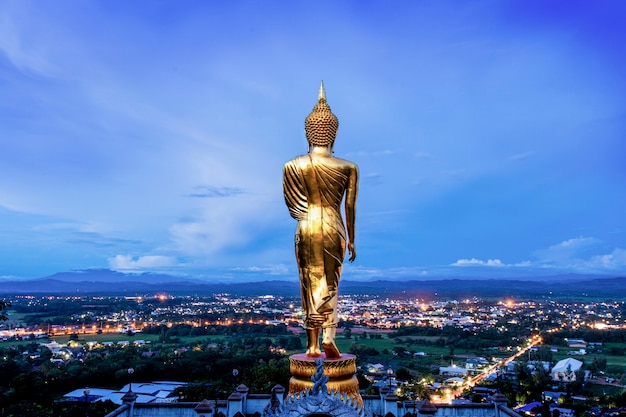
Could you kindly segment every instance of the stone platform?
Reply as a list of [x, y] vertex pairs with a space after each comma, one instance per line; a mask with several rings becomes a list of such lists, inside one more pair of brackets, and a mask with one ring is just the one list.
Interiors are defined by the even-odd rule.
[[313, 387], [313, 382], [311, 377], [316, 374], [316, 359], [324, 359], [324, 373], [329, 379], [326, 384], [327, 388], [331, 391], [335, 390], [345, 394], [355, 399], [360, 406], [363, 407], [363, 402], [359, 392], [358, 381], [356, 377], [356, 356], [349, 354], [342, 354], [340, 358], [330, 359], [326, 359], [323, 352], [319, 358], [308, 357], [305, 353], [290, 355], [290, 371], [292, 376], [289, 382], [289, 394], [291, 395], [304, 391]]

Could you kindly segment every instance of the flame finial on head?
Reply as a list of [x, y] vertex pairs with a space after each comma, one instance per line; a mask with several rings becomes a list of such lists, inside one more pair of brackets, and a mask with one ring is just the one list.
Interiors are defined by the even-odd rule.
[[318, 95], [318, 101], [323, 99], [326, 100], [326, 95], [325, 93], [324, 84], [322, 80], [321, 82]]
[[332, 112], [326, 101], [326, 96], [323, 81], [322, 81], [319, 89], [318, 100], [311, 113], [305, 118], [305, 131], [307, 139], [310, 145], [315, 146], [327, 146], [332, 145], [335, 139], [338, 127], [338, 119]]

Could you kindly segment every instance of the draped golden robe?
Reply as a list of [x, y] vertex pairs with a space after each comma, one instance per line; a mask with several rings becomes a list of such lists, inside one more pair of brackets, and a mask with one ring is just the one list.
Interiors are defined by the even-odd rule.
[[349, 192], [352, 206], [356, 197], [357, 168], [355, 164], [338, 158], [320, 158], [307, 154], [285, 163], [283, 177], [284, 197], [291, 216], [298, 221], [295, 236], [295, 252], [299, 271], [302, 303], [305, 314], [304, 324], [307, 329], [337, 327], [337, 293], [346, 247], [346, 230], [341, 214], [340, 206], [344, 197]]

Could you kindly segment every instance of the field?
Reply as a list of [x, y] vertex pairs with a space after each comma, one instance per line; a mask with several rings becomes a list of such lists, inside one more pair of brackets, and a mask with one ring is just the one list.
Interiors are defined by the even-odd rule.
[[[116, 343], [122, 341], [128, 341], [132, 343], [137, 340], [142, 340], [149, 343], [157, 343], [159, 339], [159, 335], [155, 334], [149, 334], [137, 333], [131, 337], [126, 334], [112, 333], [107, 333], [103, 334], [79, 334], [79, 343], [94, 342], [102, 343], [107, 342]], [[193, 344], [199, 341], [204, 341], [209, 339], [213, 342], [217, 342], [226, 339], [228, 336], [216, 335], [209, 336], [195, 336], [179, 337], [181, 344]], [[35, 341], [39, 343], [48, 343], [54, 341], [62, 345], [68, 344], [70, 339], [70, 335], [59, 335], [44, 339], [36, 339]], [[11, 340], [0, 342], [0, 346], [18, 345], [17, 346], [33, 343], [31, 341], [16, 341]]]
[[[399, 343], [394, 339], [385, 336], [381, 339], [362, 339], [353, 335], [352, 339], [347, 339], [341, 336], [337, 336], [336, 343], [340, 351], [348, 351], [351, 344], [363, 345], [374, 348], [380, 352], [386, 349], [390, 352], [394, 350], [394, 347], [400, 346], [404, 347], [406, 351], [419, 352], [423, 352], [429, 355], [450, 355], [450, 350], [446, 347], [435, 346], [424, 344], [420, 344], [418, 339], [417, 341], [409, 346], [404, 343]], [[463, 355], [467, 353], [467, 351], [463, 349], [455, 349], [454, 354], [457, 355]]]
[[381, 339], [361, 339], [357, 336], [353, 335], [352, 339], [347, 339], [341, 335], [337, 335], [336, 342], [337, 346], [341, 352], [348, 352], [351, 344], [353, 343], [360, 344], [373, 348], [381, 352], [385, 349], [392, 350], [395, 345], [394, 341], [390, 339], [385, 336]]
[[[379, 339], [371, 339], [373, 338], [362, 339], [360, 335], [353, 334], [349, 340], [342, 335], [338, 334], [336, 339], [336, 343], [340, 351], [345, 353], [349, 352], [351, 344], [363, 345], [369, 348], [373, 348], [382, 354], [385, 349], [391, 353], [396, 347], [401, 346], [407, 351], [420, 352], [435, 356], [450, 355], [449, 348], [436, 346], [419, 344], [419, 340], [409, 346], [405, 344], [398, 344], [394, 339], [390, 338], [385, 334]], [[105, 333], [103, 334], [78, 334], [79, 338], [78, 341], [82, 343], [91, 342], [111, 342], [116, 343], [122, 341], [128, 341], [132, 343], [137, 340], [142, 340], [149, 343], [158, 343], [160, 335], [152, 334], [137, 333], [131, 337], [126, 334], [112, 333]], [[228, 340], [229, 336], [216, 335], [206, 336], [185, 336], [177, 337], [180, 344], [192, 344], [209, 339], [213, 342], [217, 342], [221, 340]], [[60, 344], [67, 344], [70, 340], [70, 335], [58, 335], [47, 339], [36, 339], [37, 342], [55, 341]], [[30, 341], [7, 341], [0, 342], [0, 346], [7, 345], [24, 345], [30, 343]], [[456, 349], [454, 353], [458, 356], [464, 356], [467, 352], [462, 349]], [[300, 335], [303, 347], [306, 343], [304, 335]], [[255, 337], [269, 337], [265, 334], [260, 334]]]
[[[350, 346], [354, 344], [376, 349], [381, 355], [385, 349], [390, 352], [401, 345], [406, 351], [417, 352], [423, 352], [428, 355], [441, 356], [450, 354], [450, 348], [431, 345], [439, 337], [430, 337], [426, 336], [414, 337], [408, 336], [402, 337], [402, 341], [413, 340], [410, 344], [399, 343], [394, 339], [389, 337], [392, 332], [388, 331], [367, 330], [368, 338], [363, 339], [361, 329], [356, 329], [352, 334], [351, 338], [347, 338], [342, 334], [343, 329], [338, 329], [336, 344], [341, 352], [349, 352]], [[132, 336], [118, 333], [88, 334], [78, 333], [79, 342], [114, 342], [143, 340], [150, 343], [157, 343], [160, 335], [139, 333]], [[176, 336], [180, 344], [193, 344], [208, 338], [212, 341], [226, 340], [228, 336], [213, 335], [209, 336], [202, 336]], [[55, 341], [60, 344], [67, 344], [70, 339], [69, 333], [65, 335], [55, 335], [48, 340]], [[32, 343], [29, 341], [7, 341], [0, 342], [0, 346], [7, 345], [22, 345]], [[307, 343], [301, 328], [295, 328], [295, 333], [300, 336], [303, 346]], [[453, 352], [457, 356], [466, 356], [468, 351], [458, 348]], [[253, 336], [260, 337], [268, 337], [267, 333]], [[46, 342], [46, 339], [37, 339], [36, 342]], [[372, 338], [373, 334], [381, 338]], [[13, 319], [18, 314], [12, 314]]]
[[587, 384], [586, 389], [590, 394], [591, 396], [595, 397], [599, 397], [608, 395], [611, 396], [620, 395], [624, 392], [624, 388], [622, 387], [606, 385], [592, 384]]

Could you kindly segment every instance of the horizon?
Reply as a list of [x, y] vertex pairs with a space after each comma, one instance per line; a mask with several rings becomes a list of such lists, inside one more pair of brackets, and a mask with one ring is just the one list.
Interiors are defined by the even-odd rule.
[[72, 5], [13, 0], [0, 4], [0, 226], [0, 279], [34, 279], [69, 270], [108, 269], [124, 273], [154, 273], [219, 282], [298, 280], [292, 243], [295, 226], [283, 202], [281, 173], [284, 162], [307, 151], [303, 120], [316, 103], [319, 82], [324, 81], [328, 102], [340, 122], [335, 155], [358, 163], [361, 175], [357, 213], [356, 263], [345, 263], [342, 279], [368, 281], [384, 275], [391, 280], [458, 278], [510, 279], [573, 275], [617, 277], [626, 275], [626, 167], [626, 58], [622, 52], [626, 30], [619, 18], [626, 13], [624, 2], [554, 4], [540, 1], [410, 2], [400, 2], [394, 7], [373, 3], [259, 4], [242, 0], [221, 4], [135, 1], [131, 4], [95, 0]]
[[[261, 282], [276, 282], [292, 284], [296, 284], [300, 281], [295, 277], [249, 277], [229, 278], [223, 281], [216, 281], [211, 278], [199, 278], [151, 272], [122, 272], [109, 269], [85, 269], [81, 270], [58, 271], [50, 275], [32, 278], [0, 277], [0, 282], [27, 282], [49, 280], [57, 280], [68, 283], [89, 282], [119, 282], [166, 283], [186, 282], [202, 284], [255, 284]], [[579, 282], [591, 280], [608, 280], [625, 279], [626, 276], [616, 275], [582, 274], [556, 274], [541, 276], [493, 277], [479, 276], [434, 276], [428, 277], [420, 276], [398, 279], [383, 277], [369, 277], [365, 279], [354, 277], [344, 279], [340, 282], [359, 283], [372, 283], [379, 282], [400, 283], [446, 281], [498, 281], [521, 282], [535, 281], [552, 283]], [[86, 278], [81, 280], [81, 275]]]
[[[341, 297], [361, 296], [402, 298], [426, 300], [450, 300], [467, 299], [566, 300], [573, 302], [592, 300], [614, 301], [624, 303], [622, 294], [626, 294], [626, 276], [618, 277], [557, 275], [548, 277], [514, 278], [509, 279], [449, 277], [393, 280], [384, 278], [364, 280], [346, 279], [341, 282], [339, 292]], [[233, 279], [225, 281], [194, 279], [148, 273], [139, 275], [125, 274], [109, 270], [93, 270], [60, 273], [36, 279], [0, 279], [0, 296], [9, 301], [33, 297], [67, 297], [134, 296], [159, 298], [164, 295], [175, 297], [212, 297], [218, 294], [249, 296], [300, 297], [300, 284], [297, 279], [271, 278], [260, 280]]]

